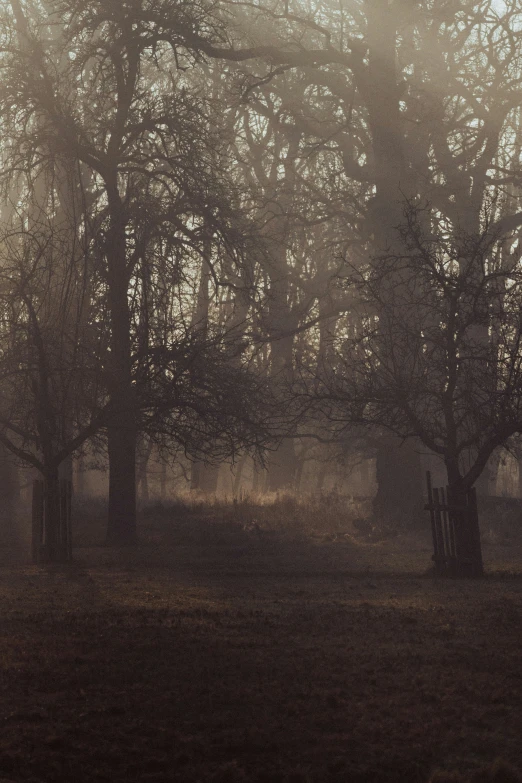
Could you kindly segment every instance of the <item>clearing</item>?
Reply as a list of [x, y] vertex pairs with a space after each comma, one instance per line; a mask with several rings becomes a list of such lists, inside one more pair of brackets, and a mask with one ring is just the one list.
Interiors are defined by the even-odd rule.
[[488, 578], [478, 581], [439, 580], [426, 574], [430, 559], [429, 538], [400, 537], [380, 542], [358, 541], [349, 535], [330, 541], [243, 529], [229, 522], [202, 523], [195, 517], [176, 524], [165, 515], [145, 520], [144, 545], [135, 550], [118, 551], [92, 546], [76, 547], [74, 564], [66, 567], [30, 566], [16, 560], [14, 550], [1, 550], [0, 587], [1, 623], [0, 629], [1, 691], [0, 779], [16, 781], [164, 781], [267, 782], [424, 783], [435, 768], [469, 771], [499, 756], [522, 769], [521, 717], [522, 670], [520, 666], [522, 590], [520, 542], [507, 541], [484, 546]]

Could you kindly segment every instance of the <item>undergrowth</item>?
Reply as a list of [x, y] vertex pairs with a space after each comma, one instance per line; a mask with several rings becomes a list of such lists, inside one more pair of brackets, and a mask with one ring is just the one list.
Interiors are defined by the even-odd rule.
[[[192, 494], [180, 495], [164, 502], [154, 501], [141, 508], [139, 512], [139, 532], [145, 535], [160, 528], [167, 533], [169, 529], [178, 536], [184, 531], [191, 541], [200, 529], [204, 529], [224, 532], [225, 527], [231, 533], [235, 529], [239, 537], [242, 531], [282, 536], [315, 538], [333, 541], [345, 537], [366, 537], [368, 527], [360, 522], [369, 515], [371, 502], [366, 498], [345, 497], [337, 494], [311, 495], [273, 494], [262, 495], [249, 494], [233, 500]], [[76, 545], [91, 545], [103, 542], [106, 526], [106, 503], [99, 498], [80, 498], [75, 500], [74, 517], [74, 532]]]

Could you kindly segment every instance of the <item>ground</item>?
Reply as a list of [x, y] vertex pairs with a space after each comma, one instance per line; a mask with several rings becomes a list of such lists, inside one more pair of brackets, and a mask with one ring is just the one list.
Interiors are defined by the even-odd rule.
[[164, 781], [364, 783], [425, 783], [435, 768], [468, 772], [499, 757], [522, 770], [520, 634], [522, 609], [522, 549], [515, 541], [491, 542], [484, 548], [489, 577], [480, 581], [436, 579], [428, 573], [430, 562], [429, 536], [400, 535], [390, 540], [358, 539], [349, 534], [324, 537], [285, 535], [233, 520], [200, 521], [195, 513], [179, 522], [165, 514], [143, 520], [141, 548], [123, 551], [84, 545], [75, 547], [75, 562], [67, 567], [26, 565], [24, 552], [3, 548], [0, 572], [0, 722], [0, 781]]

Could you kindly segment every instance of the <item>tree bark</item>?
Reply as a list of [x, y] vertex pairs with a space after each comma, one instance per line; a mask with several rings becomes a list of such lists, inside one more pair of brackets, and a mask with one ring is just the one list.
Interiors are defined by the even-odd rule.
[[[282, 394], [286, 394], [286, 387], [290, 387], [293, 379], [293, 336], [290, 309], [288, 303], [287, 278], [272, 282], [271, 294], [273, 298], [270, 309], [270, 325], [273, 331], [275, 338], [271, 344], [271, 375], [275, 383], [280, 386]], [[286, 437], [270, 456], [268, 463], [268, 490], [274, 492], [286, 490], [291, 491], [295, 490], [295, 482], [297, 471], [297, 460], [293, 437]]]
[[[212, 246], [210, 240], [206, 240], [201, 260], [200, 278], [192, 320], [192, 330], [206, 338], [208, 333], [209, 321], [210, 297], [211, 267], [211, 256]], [[202, 461], [194, 461], [191, 466], [191, 490], [200, 491], [206, 494], [215, 494], [217, 487], [219, 468], [215, 466], [206, 464]]]
[[[396, 251], [400, 254], [396, 227], [401, 224], [404, 199], [413, 195], [411, 177], [406, 161], [404, 146], [405, 135], [400, 110], [398, 81], [396, 67], [397, 22], [395, 9], [385, 0], [367, 0], [369, 61], [366, 91], [374, 161], [376, 189], [368, 220], [368, 224], [373, 235], [373, 245], [377, 253]], [[402, 443], [396, 438], [385, 436], [377, 447], [376, 468], [378, 491], [374, 501], [374, 512], [377, 517], [391, 517], [411, 521], [414, 516], [422, 517], [423, 504], [420, 459], [410, 441]]]
[[58, 469], [53, 467], [49, 467], [44, 474], [44, 508], [46, 557], [49, 562], [65, 562], [67, 559], [67, 552], [63, 550], [59, 539], [60, 521], [60, 489]]
[[448, 481], [448, 490], [447, 501], [453, 508], [452, 514], [455, 524], [455, 543], [457, 562], [457, 576], [479, 577], [483, 575], [483, 569], [480, 538], [480, 533], [478, 527], [478, 513], [476, 507], [476, 493], [471, 494], [472, 487], [469, 482], [461, 476], [457, 456], [447, 455], [445, 459]]
[[128, 297], [128, 273], [126, 263], [126, 223], [123, 206], [118, 192], [116, 174], [107, 188], [111, 223], [107, 248], [108, 294], [110, 309], [111, 337], [110, 370], [111, 415], [108, 430], [109, 492], [107, 542], [112, 545], [128, 545], [136, 542], [136, 452], [137, 438], [136, 403], [132, 380], [130, 332], [130, 317]]

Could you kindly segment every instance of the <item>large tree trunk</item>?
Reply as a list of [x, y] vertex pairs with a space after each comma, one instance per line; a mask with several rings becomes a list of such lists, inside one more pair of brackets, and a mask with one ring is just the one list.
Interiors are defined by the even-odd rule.
[[128, 273], [126, 263], [126, 248], [124, 208], [118, 192], [115, 176], [114, 181], [107, 189], [111, 222], [107, 252], [108, 280], [108, 294], [110, 309], [111, 336], [110, 373], [111, 414], [108, 432], [109, 481], [109, 496], [107, 542], [113, 545], [132, 545], [136, 539], [136, 452], [137, 438], [136, 403], [132, 382], [130, 333], [130, 318], [128, 296]]
[[108, 430], [109, 484], [109, 495], [107, 543], [118, 546], [133, 544], [136, 540], [136, 496], [135, 457], [136, 435], [132, 427], [126, 427], [123, 413], [118, 423], [114, 422]]
[[[288, 281], [286, 277], [272, 282], [271, 293], [272, 300], [270, 304], [270, 325], [275, 339], [271, 342], [270, 372], [275, 385], [279, 387], [283, 399], [287, 394], [293, 379], [293, 325], [288, 300]], [[291, 491], [295, 490], [295, 482], [297, 471], [297, 461], [293, 437], [285, 437], [276, 450], [270, 454], [268, 462], [268, 490], [273, 492], [286, 490]], [[282, 268], [285, 262], [280, 259], [279, 264]]]
[[[211, 268], [210, 262], [211, 252], [211, 242], [207, 241], [202, 255], [199, 285], [192, 320], [192, 329], [206, 338], [208, 332], [209, 320]], [[191, 464], [191, 490], [202, 492], [209, 495], [216, 494], [219, 468], [215, 466], [206, 464], [202, 461], [196, 461]]]
[[457, 561], [457, 567], [456, 576], [478, 577], [483, 576], [483, 568], [480, 537], [480, 532], [478, 526], [478, 513], [476, 507], [476, 495], [470, 492], [472, 488], [461, 476], [458, 465], [458, 457], [446, 458], [446, 466], [448, 478], [448, 486], [447, 501], [453, 508], [452, 514], [455, 522], [455, 542]]
[[44, 475], [44, 509], [45, 531], [45, 555], [49, 562], [65, 562], [67, 559], [67, 550], [61, 545], [59, 533], [60, 527], [60, 490], [59, 473], [57, 468], [49, 468]]
[[[298, 320], [297, 312], [292, 312], [290, 284], [291, 267], [288, 261], [288, 252], [291, 241], [291, 219], [296, 187], [296, 163], [299, 152], [301, 133], [297, 128], [285, 127], [285, 140], [288, 144], [287, 152], [282, 158], [284, 176], [272, 176], [265, 190], [265, 214], [260, 216], [265, 223], [264, 231], [265, 245], [270, 251], [270, 260], [266, 267], [269, 292], [265, 324], [266, 331], [270, 336], [270, 359], [269, 374], [275, 389], [280, 392], [282, 406], [293, 381], [294, 369], [294, 335]], [[291, 429], [276, 450], [270, 455], [268, 461], [268, 491], [294, 490], [297, 463]]]
[[[396, 227], [402, 223], [404, 199], [416, 195], [411, 172], [406, 162], [404, 145], [405, 135], [400, 109], [400, 94], [396, 69], [396, 49], [397, 27], [396, 10], [385, 0], [367, 0], [369, 58], [368, 81], [365, 86], [369, 115], [376, 180], [375, 198], [369, 212], [368, 221], [376, 253], [402, 252]], [[377, 448], [376, 467], [378, 490], [374, 505], [375, 515], [409, 520], [421, 512], [423, 505], [420, 459], [410, 442], [403, 443], [392, 437], [384, 437]]]
[[488, 461], [486, 467], [477, 480], [475, 484], [477, 491], [478, 495], [482, 498], [486, 498], [490, 497], [491, 493], [490, 471], [494, 468]]
[[497, 449], [491, 456], [488, 461], [485, 468], [475, 483], [478, 495], [483, 498], [494, 497], [497, 493], [497, 481], [499, 473], [501, 457], [501, 450]]

